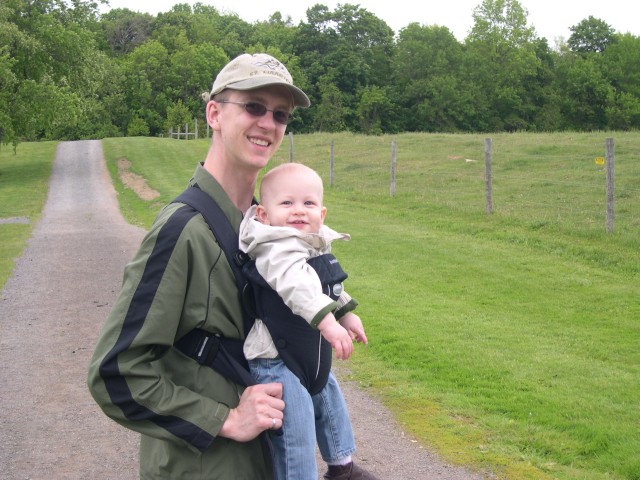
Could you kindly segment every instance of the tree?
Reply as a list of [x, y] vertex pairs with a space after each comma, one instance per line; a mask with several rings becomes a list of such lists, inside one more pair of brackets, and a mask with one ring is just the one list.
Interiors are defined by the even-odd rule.
[[202, 113], [201, 93], [210, 90], [213, 79], [213, 72], [219, 71], [229, 60], [224, 51], [219, 47], [206, 43], [197, 45], [188, 44], [168, 57], [170, 73], [167, 77], [169, 83], [165, 86], [165, 90], [170, 91], [172, 100], [182, 102], [189, 111], [191, 118]]
[[170, 65], [168, 52], [162, 44], [155, 40], [151, 40], [137, 48], [126, 57], [122, 65], [125, 82], [124, 84], [125, 100], [129, 108], [129, 116], [136, 115], [143, 119], [149, 127], [151, 135], [161, 134], [163, 127], [163, 119], [166, 113], [166, 109], [170, 102], [171, 94], [164, 91], [171, 86], [169, 80]]
[[385, 131], [389, 131], [389, 128], [383, 128], [391, 116], [393, 107], [384, 89], [376, 86], [371, 86], [363, 89], [357, 111], [359, 120], [360, 131], [369, 135], [380, 135]]
[[[330, 82], [340, 93], [340, 104], [344, 114], [343, 119], [345, 127], [353, 131], [358, 129], [357, 107], [363, 89], [374, 85], [382, 87], [388, 84], [391, 72], [390, 63], [393, 50], [393, 31], [382, 21], [366, 10], [353, 5], [339, 5], [333, 13], [324, 5], [317, 5], [307, 10], [307, 21], [300, 24], [296, 32], [295, 51], [311, 83], [310, 94], [318, 100], [322, 95], [322, 91], [332, 92], [332, 89], [324, 89], [323, 83]], [[323, 129], [328, 127], [322, 119]]]
[[130, 52], [140, 45], [147, 41], [151, 36], [154, 20], [152, 16], [145, 13], [133, 12], [128, 9], [114, 9], [103, 15], [100, 23], [104, 37], [112, 53], [116, 55], [122, 55]]
[[[97, 52], [93, 29], [97, 12], [97, 3], [73, 0], [70, 6], [58, 0], [47, 0], [32, 2], [14, 0], [0, 4], [0, 44], [6, 47], [1, 51], [4, 88], [0, 107], [3, 111], [3, 142], [12, 141], [15, 145], [20, 140], [87, 138], [103, 130], [104, 123], [93, 123], [93, 112], [99, 111], [100, 73], [103, 69], [104, 56]], [[46, 99], [46, 101], [34, 101], [34, 99]]]
[[243, 53], [245, 53], [246, 47], [255, 43], [253, 39], [253, 30], [250, 24], [240, 18], [236, 15], [224, 15], [221, 19], [221, 31], [222, 39], [216, 44], [221, 47], [230, 58], [234, 58]]
[[541, 131], [553, 131], [563, 128], [563, 121], [559, 106], [560, 102], [556, 79], [557, 75], [556, 63], [558, 58], [558, 53], [550, 49], [546, 38], [541, 38], [534, 41], [536, 55], [539, 61], [535, 76], [529, 77], [529, 81], [526, 87], [528, 92], [528, 96], [535, 113], [527, 129]]
[[127, 136], [131, 137], [138, 136], [149, 136], [150, 133], [149, 128], [145, 121], [136, 115], [134, 115], [131, 119], [128, 125], [127, 130]]
[[507, 46], [516, 48], [521, 47], [532, 41], [535, 35], [533, 28], [527, 25], [527, 10], [516, 0], [485, 0], [473, 10], [474, 25], [467, 40], [471, 42], [480, 41], [502, 42], [506, 45], [496, 45], [502, 47]]
[[466, 75], [461, 71], [463, 48], [447, 27], [433, 26], [422, 26], [416, 23], [412, 23], [400, 31], [393, 63], [392, 89], [396, 103], [403, 107], [401, 129], [408, 131], [454, 131], [461, 127], [461, 123], [467, 109], [466, 103], [468, 99], [462, 92], [461, 81]]
[[345, 130], [346, 126], [345, 119], [347, 112], [344, 106], [343, 99], [343, 95], [335, 85], [331, 82], [324, 82], [320, 84], [321, 101], [317, 107], [317, 111], [314, 120], [314, 126], [318, 131], [331, 132], [336, 132]]
[[583, 20], [576, 25], [570, 27], [571, 34], [567, 42], [569, 47], [572, 51], [580, 54], [599, 53], [605, 51], [607, 47], [616, 42], [615, 30], [602, 20], [589, 16], [587, 19]]
[[615, 130], [631, 130], [640, 128], [640, 98], [625, 92], [620, 93], [615, 93], [609, 102], [606, 112], [608, 120], [608, 127]]
[[623, 35], [617, 35], [615, 42], [610, 43], [606, 50], [602, 54], [600, 58], [604, 73], [613, 87], [618, 91], [628, 93], [638, 98], [640, 98], [640, 62], [640, 38], [627, 33]]
[[196, 3], [193, 7], [193, 18], [190, 31], [188, 32], [190, 40], [193, 44], [210, 43], [213, 45], [219, 45], [224, 36], [223, 31], [224, 26], [221, 15], [215, 7], [208, 5], [204, 5], [201, 3]]
[[297, 28], [292, 25], [291, 17], [283, 18], [280, 12], [275, 12], [267, 21], [261, 22], [257, 22], [254, 26], [254, 33], [253, 38], [255, 43], [274, 46], [284, 53], [293, 54], [295, 49], [295, 37]]
[[616, 42], [611, 43], [600, 57], [603, 73], [612, 87], [613, 95], [609, 103], [608, 115], [610, 128], [626, 130], [640, 128], [640, 68], [640, 38], [627, 33], [623, 35], [618, 35]]
[[609, 83], [603, 75], [596, 59], [576, 57], [572, 59], [567, 59], [559, 65], [559, 82], [562, 98], [562, 112], [570, 128], [581, 130], [605, 130], [608, 125], [607, 111], [613, 94], [613, 90]]
[[0, 145], [15, 141], [15, 136], [14, 123], [12, 117], [12, 107], [11, 94], [15, 89], [17, 82], [16, 77], [12, 70], [14, 61], [9, 55], [7, 47], [0, 47]]
[[183, 104], [181, 100], [179, 100], [167, 108], [167, 118], [165, 122], [164, 129], [166, 131], [182, 129], [188, 124], [192, 124], [194, 117], [187, 107]]
[[516, 130], [528, 125], [536, 113], [529, 98], [531, 83], [536, 76], [540, 61], [536, 54], [534, 29], [527, 26], [527, 12], [517, 0], [485, 0], [473, 11], [474, 25], [466, 40], [467, 52], [467, 72], [481, 95], [475, 98], [476, 104], [475, 110], [484, 118], [490, 130]]

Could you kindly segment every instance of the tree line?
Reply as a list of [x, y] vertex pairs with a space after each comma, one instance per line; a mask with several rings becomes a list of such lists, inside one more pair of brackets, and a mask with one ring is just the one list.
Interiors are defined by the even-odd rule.
[[202, 93], [210, 88], [215, 75], [229, 59], [242, 53], [264, 51], [282, 60], [312, 101], [312, 108], [297, 110], [290, 132], [349, 131], [375, 135], [402, 132], [455, 132], [632, 130], [640, 128], [640, 37], [618, 33], [604, 21], [590, 16], [570, 28], [571, 36], [553, 48], [527, 22], [527, 12], [517, 0], [482, 0], [473, 11], [473, 26], [464, 41], [458, 41], [446, 26], [411, 23], [396, 33], [383, 20], [356, 4], [338, 4], [334, 10], [318, 3], [306, 11], [306, 20], [294, 25], [290, 17], [276, 10], [268, 19], [251, 23], [202, 3], [176, 5], [169, 11], [155, 16], [118, 8], [101, 15], [97, 6], [106, 0], [0, 0], [0, 141], [4, 144], [22, 141], [97, 138], [113, 136], [158, 135], [196, 119], [203, 121]]

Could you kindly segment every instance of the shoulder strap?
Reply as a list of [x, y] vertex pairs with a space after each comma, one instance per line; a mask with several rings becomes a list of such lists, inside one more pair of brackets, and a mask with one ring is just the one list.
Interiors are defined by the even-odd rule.
[[207, 194], [196, 185], [189, 187], [172, 202], [175, 203], [183, 203], [190, 206], [194, 209], [201, 213], [225, 254], [235, 276], [239, 292], [243, 291], [246, 281], [242, 273], [241, 265], [247, 261], [244, 252], [239, 250], [238, 235], [219, 205]]
[[[226, 256], [235, 278], [239, 293], [242, 307], [244, 328], [247, 335], [253, 323], [253, 318], [248, 312], [243, 299], [247, 289], [247, 282], [242, 272], [242, 265], [248, 260], [248, 256], [239, 249], [239, 240], [238, 235], [219, 205], [195, 184], [174, 199], [172, 203], [182, 203], [201, 213]], [[202, 365], [206, 365], [222, 374], [227, 378], [240, 385], [247, 386], [255, 384], [242, 350], [242, 341], [230, 339], [211, 334], [200, 329], [193, 329], [174, 345], [182, 352]], [[265, 431], [260, 436], [263, 447], [269, 459], [273, 457], [273, 450], [269, 436]], [[272, 462], [272, 467], [275, 476], [275, 468]]]
[[[242, 341], [217, 336], [196, 327], [175, 343], [176, 348], [199, 363], [213, 368], [236, 383], [247, 386], [253, 384], [242, 350]], [[187, 188], [184, 192], [174, 199], [172, 203], [183, 203], [202, 215], [226, 256], [229, 264], [234, 274], [240, 297], [243, 314], [243, 322], [246, 336], [253, 323], [253, 318], [248, 312], [242, 300], [242, 296], [247, 282], [242, 272], [242, 265], [245, 261], [244, 253], [239, 250], [238, 236], [228, 219], [218, 204], [208, 195], [195, 185]]]

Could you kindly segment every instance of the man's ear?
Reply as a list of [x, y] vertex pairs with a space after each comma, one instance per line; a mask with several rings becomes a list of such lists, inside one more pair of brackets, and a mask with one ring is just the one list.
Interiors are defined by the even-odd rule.
[[207, 105], [206, 110], [206, 118], [208, 123], [211, 128], [215, 130], [219, 130], [219, 126], [218, 117], [220, 113], [220, 104], [214, 101], [210, 101]]
[[264, 224], [269, 225], [269, 223], [267, 213], [263, 205], [259, 204], [256, 208], [256, 217], [259, 221], [259, 222]]

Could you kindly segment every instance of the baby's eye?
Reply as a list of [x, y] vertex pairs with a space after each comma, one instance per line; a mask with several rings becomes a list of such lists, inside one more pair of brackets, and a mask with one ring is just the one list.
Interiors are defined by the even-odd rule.
[[307, 201], [305, 201], [305, 205], [309, 206], [313, 206], [317, 204], [313, 201], [309, 200]]
[[292, 204], [292, 202], [290, 200], [289, 200], [282, 201], [281, 205], [288, 206]]

